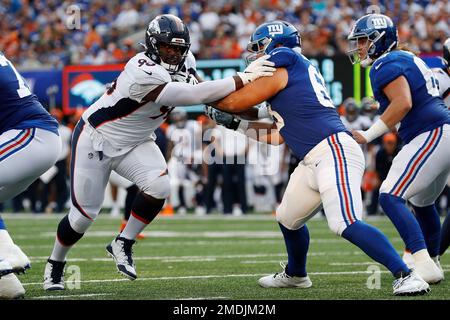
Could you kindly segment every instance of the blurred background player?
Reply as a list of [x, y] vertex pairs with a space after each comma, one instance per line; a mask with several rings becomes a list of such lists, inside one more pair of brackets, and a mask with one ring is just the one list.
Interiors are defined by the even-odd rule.
[[[195, 73], [195, 60], [190, 51], [190, 36], [186, 26], [177, 16], [166, 14], [155, 17], [149, 24], [145, 36], [145, 51], [139, 53], [129, 60], [118, 77], [102, 96], [84, 112], [74, 131], [72, 139], [71, 170], [71, 199], [72, 203], [69, 213], [59, 223], [53, 250], [44, 270], [44, 290], [61, 290], [65, 288], [63, 275], [67, 255], [73, 245], [80, 240], [99, 214], [103, 202], [104, 192], [112, 170], [137, 185], [140, 191], [135, 198], [131, 210], [131, 215], [124, 230], [106, 246], [107, 253], [113, 258], [118, 272], [130, 280], [135, 280], [137, 276], [132, 249], [136, 238], [156, 216], [162, 208], [170, 192], [170, 182], [165, 158], [156, 144], [154, 131], [165, 121], [174, 106], [186, 106], [207, 103], [220, 99], [262, 76], [271, 76], [273, 69], [270, 62], [261, 59], [248, 66], [245, 72], [220, 80], [209, 81], [194, 85], [188, 82], [191, 75]], [[186, 81], [172, 81], [184, 75]]]
[[[353, 131], [353, 136], [359, 144], [369, 143], [397, 126], [399, 135], [405, 145], [394, 159], [388, 174], [380, 188], [380, 204], [397, 229], [414, 259], [415, 270], [429, 283], [438, 283], [445, 277], [439, 263], [440, 229], [440, 219], [434, 202], [443, 190], [450, 172], [450, 159], [448, 152], [450, 148], [450, 113], [439, 94], [436, 79], [431, 71], [421, 59], [398, 44], [398, 35], [397, 28], [389, 17], [379, 14], [369, 14], [358, 19], [348, 37], [350, 43], [349, 58], [353, 64], [360, 62], [363, 67], [372, 66], [369, 74], [375, 98], [380, 104], [381, 117], [366, 131]], [[411, 202], [416, 219], [407, 206], [406, 201]]]
[[342, 123], [325, 86], [323, 78], [316, 67], [301, 53], [301, 40], [297, 29], [292, 25], [284, 21], [275, 21], [261, 24], [254, 32], [247, 48], [257, 57], [266, 54], [270, 55], [269, 61], [275, 62], [276, 70], [271, 78], [259, 79], [248, 86], [231, 94], [214, 105], [217, 109], [238, 114], [252, 110], [254, 106], [264, 101], [268, 101], [270, 114], [273, 118], [273, 123], [248, 122], [218, 111], [212, 111], [212, 116], [220, 123], [232, 129], [241, 131], [259, 141], [277, 145], [285, 142], [301, 161], [291, 176], [281, 203], [276, 212], [276, 217], [284, 238], [288, 255], [288, 263], [282, 272], [259, 279], [259, 284], [265, 288], [284, 287], [309, 288], [312, 284], [306, 272], [306, 262], [309, 245], [309, 232], [305, 223], [323, 207], [329, 227], [333, 232], [354, 244], [374, 260], [384, 265], [396, 279], [393, 284], [393, 294], [398, 295], [424, 294], [429, 291], [429, 285], [414, 271], [407, 267], [384, 234], [372, 226], [361, 221], [362, 213], [362, 202], [360, 188], [361, 181], [364, 170], [364, 157], [361, 149]]
[[201, 167], [202, 158], [201, 139], [201, 127], [197, 121], [188, 119], [186, 111], [180, 108], [177, 108], [171, 112], [169, 118], [171, 122], [166, 131], [168, 142], [167, 154], [171, 188], [170, 199], [170, 203], [176, 212], [182, 215], [187, 213], [187, 209], [193, 209], [196, 204], [195, 202], [196, 190], [195, 186], [198, 182], [200, 178], [197, 170]]
[[362, 109], [361, 111], [359, 107], [356, 102], [354, 98], [348, 98], [344, 100], [343, 105], [345, 113], [344, 116], [341, 116], [341, 120], [344, 125], [349, 131], [354, 130], [364, 130], [370, 127], [371, 123], [370, 118], [361, 115]]
[[[58, 123], [44, 108], [29, 88], [22, 76], [17, 71], [11, 62], [0, 51], [0, 202], [10, 199], [22, 192], [34, 181], [54, 165], [60, 155], [61, 147], [61, 141], [58, 131]], [[13, 273], [20, 273], [31, 267], [28, 258], [12, 240], [1, 217], [0, 218], [0, 298], [16, 298], [23, 295], [25, 291], [19, 280]]]

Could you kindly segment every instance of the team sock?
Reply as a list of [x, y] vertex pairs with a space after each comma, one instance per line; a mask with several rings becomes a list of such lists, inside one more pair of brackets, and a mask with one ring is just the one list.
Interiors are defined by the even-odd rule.
[[301, 228], [297, 230], [292, 230], [288, 229], [279, 223], [280, 228], [283, 234], [288, 255], [288, 264], [285, 271], [287, 275], [291, 276], [295, 276], [304, 277], [307, 275], [306, 268], [306, 264], [307, 254], [309, 246], [309, 232], [307, 226], [305, 225]]
[[380, 204], [387, 215], [393, 223], [405, 243], [406, 246], [413, 254], [418, 251], [427, 248], [420, 226], [412, 212], [407, 207], [405, 201], [401, 198], [385, 193], [380, 194]]
[[414, 211], [418, 222], [422, 230], [428, 252], [431, 257], [435, 257], [439, 255], [440, 249], [440, 242], [441, 226], [439, 214], [437, 210], [435, 205], [423, 207], [419, 207], [413, 206]]
[[449, 212], [446, 217], [443, 224], [442, 225], [441, 232], [440, 247], [440, 251], [439, 256], [443, 255], [444, 253], [448, 248], [450, 244], [450, 212]]
[[57, 233], [53, 250], [50, 259], [56, 261], [62, 262], [66, 260], [67, 253], [69, 252], [71, 248], [77, 241], [81, 239], [84, 233], [79, 233], [74, 230], [71, 225], [67, 214], [60, 222], [58, 226]]
[[4, 222], [4, 221], [0, 215], [0, 230], [6, 230], [6, 226]]
[[136, 218], [135, 217], [132, 212], [129, 218], [127, 223], [123, 231], [121, 232], [120, 237], [122, 237], [129, 240], [135, 240], [138, 234], [140, 234], [145, 228], [148, 224], [141, 221]]
[[362, 250], [370, 257], [377, 262], [381, 263], [383, 265], [396, 277], [403, 275], [409, 274], [410, 270], [409, 269], [402, 260], [384, 234], [374, 227], [361, 221], [356, 221], [345, 229], [341, 236], [357, 246]]

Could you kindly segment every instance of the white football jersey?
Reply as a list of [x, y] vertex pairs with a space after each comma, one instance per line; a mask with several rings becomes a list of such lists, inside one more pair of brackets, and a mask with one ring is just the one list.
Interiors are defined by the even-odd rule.
[[201, 126], [197, 121], [193, 120], [187, 120], [185, 125], [182, 129], [173, 124], [168, 127], [166, 133], [168, 139], [172, 142], [174, 146], [172, 152], [172, 157], [176, 157], [178, 159], [188, 161], [193, 160], [199, 150], [201, 153], [201, 138], [202, 130]]
[[443, 69], [439, 68], [433, 68], [432, 70], [439, 83], [439, 93], [440, 95], [443, 99], [446, 105], [446, 106], [450, 108], [450, 77], [448, 73], [446, 73]]
[[155, 63], [142, 52], [130, 59], [118, 77], [101, 97], [84, 112], [83, 118], [87, 125], [95, 150], [102, 151], [109, 156], [116, 156], [124, 154], [136, 146], [150, 139], [156, 139], [154, 132], [165, 120], [175, 106], [164, 106], [154, 102], [148, 102], [142, 101], [145, 96], [160, 85], [173, 81], [181, 81], [192, 82], [193, 75], [188, 71], [196, 68], [195, 58], [190, 51], [183, 69], [175, 75], [171, 75], [166, 69]]

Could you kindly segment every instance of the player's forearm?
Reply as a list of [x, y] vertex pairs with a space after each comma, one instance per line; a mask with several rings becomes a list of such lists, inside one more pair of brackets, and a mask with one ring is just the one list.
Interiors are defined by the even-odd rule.
[[162, 105], [177, 106], [185, 106], [209, 103], [221, 99], [226, 96], [239, 89], [243, 86], [242, 80], [239, 77], [235, 76], [223, 79], [204, 82], [195, 85], [178, 82], [171, 82], [167, 84], [161, 92], [156, 100], [157, 103]]
[[279, 145], [285, 142], [277, 129], [274, 123], [248, 122], [247, 130], [243, 133], [247, 136], [257, 141], [273, 145]]
[[390, 131], [397, 124], [404, 118], [411, 108], [411, 107], [407, 100], [406, 100], [401, 97], [392, 100], [389, 106], [376, 122], [368, 129], [364, 131], [361, 131], [361, 133], [366, 140], [366, 142], [370, 142]]
[[253, 121], [266, 118], [269, 118], [270, 116], [268, 109], [265, 105], [261, 107], [254, 107], [243, 112], [236, 114], [238, 116], [242, 119], [250, 121]]

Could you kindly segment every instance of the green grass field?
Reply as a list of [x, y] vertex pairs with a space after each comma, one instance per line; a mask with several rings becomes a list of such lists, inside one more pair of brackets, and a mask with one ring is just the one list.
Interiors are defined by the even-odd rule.
[[[367, 289], [368, 278], [374, 274], [369, 271], [375, 264], [357, 248], [331, 233], [324, 219], [315, 219], [309, 223], [311, 242], [307, 268], [314, 286], [309, 289], [266, 289], [258, 287], [257, 280], [260, 276], [280, 271], [279, 262], [287, 259], [281, 234], [273, 216], [259, 216], [251, 214], [243, 218], [227, 217], [215, 215], [204, 218], [190, 217], [163, 217], [156, 219], [146, 231], [147, 238], [138, 242], [134, 249], [138, 275], [138, 280], [131, 282], [117, 273], [114, 263], [106, 256], [105, 246], [117, 233], [119, 221], [102, 215], [70, 253], [66, 275], [73, 289], [55, 292], [45, 292], [42, 288], [43, 269], [47, 258], [52, 250], [56, 227], [61, 216], [3, 215], [13, 239], [31, 257], [32, 269], [20, 277], [27, 291], [26, 299], [251, 299], [394, 299], [392, 292], [392, 276], [381, 266], [381, 289]], [[398, 251], [402, 251], [402, 242], [391, 223], [385, 217], [368, 221], [378, 227], [388, 236]], [[450, 299], [450, 280], [432, 287], [431, 294], [419, 297], [402, 297], [398, 299]], [[450, 269], [450, 253], [442, 258], [443, 269]], [[80, 270], [80, 282], [72, 281], [77, 279], [76, 270]]]

